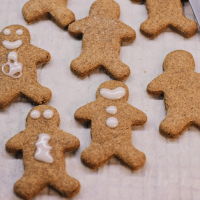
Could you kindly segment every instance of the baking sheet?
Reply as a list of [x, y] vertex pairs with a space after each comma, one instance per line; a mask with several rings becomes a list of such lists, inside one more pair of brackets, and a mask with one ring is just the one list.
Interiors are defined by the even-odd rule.
[[[95, 100], [95, 94], [98, 87], [101, 83], [110, 80], [110, 77], [104, 74], [102, 70], [98, 70], [86, 78], [82, 80], [76, 77], [70, 70], [70, 62], [81, 54], [81, 41], [70, 36], [66, 30], [63, 30], [47, 19], [42, 20], [28, 26], [22, 16], [21, 9], [28, 0], [0, 0], [0, 30], [9, 25], [14, 24], [20, 24], [25, 26], [29, 29], [32, 38], [31, 43], [50, 52], [52, 57], [51, 61], [48, 64], [38, 67], [38, 79], [41, 84], [51, 89], [53, 96], [49, 104], [57, 109], [60, 114], [61, 120], [60, 129], [70, 133], [79, 138], [81, 145], [79, 149], [74, 153], [66, 153], [66, 171], [72, 176], [78, 179], [81, 184], [81, 189], [78, 195], [76, 195], [72, 200], [86, 200], [90, 199], [97, 200], [120, 200], [124, 199], [129, 200], [199, 200], [200, 198], [200, 131], [193, 127], [189, 128], [178, 140], [169, 140], [160, 135], [158, 129], [160, 122], [164, 119], [166, 115], [162, 98], [155, 98], [147, 94], [146, 89], [148, 83], [162, 73], [162, 64], [165, 57], [168, 53], [174, 50], [181, 49], [188, 51], [193, 54], [196, 64], [195, 72], [200, 72], [200, 33], [187, 40], [180, 35], [167, 30], [152, 41], [140, 34], [139, 29], [141, 23], [146, 20], [147, 16], [145, 5], [135, 4], [128, 0], [116, 0], [119, 4], [121, 8], [121, 15], [120, 20], [134, 28], [137, 34], [137, 39], [132, 43], [124, 43], [121, 49], [121, 60], [131, 67], [131, 75], [125, 82], [129, 88], [130, 94], [128, 102], [147, 114], [148, 120], [146, 124], [142, 127], [133, 128], [132, 137], [133, 145], [138, 149], [146, 154], [147, 161], [144, 167], [137, 171], [133, 172], [121, 165], [116, 159], [112, 159], [97, 171], [91, 170], [83, 165], [80, 160], [80, 155], [83, 150], [88, 147], [91, 141], [90, 128], [85, 127], [74, 120], [73, 116], [76, 109], [85, 104]], [[5, 110], [0, 112], [0, 200], [16, 200], [20, 198], [15, 195], [13, 191], [13, 186], [16, 181], [21, 178], [24, 170], [21, 155], [16, 156], [8, 154], [5, 150], [5, 144], [7, 140], [25, 128], [25, 119], [28, 113], [33, 106], [24, 99], [18, 99]], [[74, 12], [77, 20], [88, 16], [89, 9], [94, 0], [68, 0], [68, 8]], [[52, 189], [46, 187], [34, 200], [46, 200], [65, 199]], [[187, 17], [194, 20], [194, 16], [189, 3], [184, 3], [184, 12]]]

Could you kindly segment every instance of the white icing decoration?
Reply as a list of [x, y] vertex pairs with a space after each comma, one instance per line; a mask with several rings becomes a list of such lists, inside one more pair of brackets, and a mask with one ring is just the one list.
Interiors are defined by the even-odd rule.
[[49, 144], [48, 146], [48, 141], [49, 141], [51, 137], [48, 134], [42, 133], [40, 134], [39, 135], [39, 139], [37, 141], [35, 145], [37, 148], [35, 155], [34, 154], [35, 159], [40, 161], [48, 163], [52, 163], [54, 159], [53, 158], [50, 153], [50, 151], [52, 148]]
[[34, 110], [30, 113], [30, 117], [34, 119], [38, 119], [40, 116], [40, 112], [38, 110]]
[[111, 128], [114, 128], [118, 126], [118, 120], [114, 117], [109, 117], [106, 121], [106, 125]]
[[19, 29], [16, 31], [17, 36], [18, 35], [22, 35], [23, 34], [23, 30]]
[[[2, 71], [5, 75], [10, 76], [13, 78], [20, 78], [22, 74], [22, 63], [18, 62], [17, 60], [18, 56], [16, 52], [10, 52], [8, 55], [8, 62], [2, 66]], [[9, 66], [9, 73], [6, 73], [4, 69], [6, 65]], [[17, 76], [13, 76], [17, 73], [21, 73]], [[15, 62], [11, 63], [11, 60]]]
[[110, 114], [116, 114], [117, 112], [117, 108], [114, 106], [110, 106], [106, 108], [106, 112]]
[[113, 100], [119, 99], [123, 97], [126, 93], [126, 90], [122, 87], [118, 87], [112, 90], [106, 88], [102, 88], [100, 91], [101, 96], [103, 96], [105, 98]]
[[6, 29], [2, 32], [6, 35], [10, 35], [11, 32], [10, 29]]
[[13, 41], [15, 42], [10, 42], [6, 40], [4, 40], [3, 43], [2, 43], [5, 48], [10, 49], [15, 49], [21, 46], [22, 45], [22, 41], [21, 40]]
[[48, 109], [44, 111], [43, 116], [44, 118], [49, 119], [53, 117], [53, 115], [54, 115], [52, 110]]

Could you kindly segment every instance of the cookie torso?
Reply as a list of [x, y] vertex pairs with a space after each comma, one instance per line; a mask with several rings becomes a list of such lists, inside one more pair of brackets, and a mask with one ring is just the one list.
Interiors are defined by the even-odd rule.
[[178, 16], [179, 16], [183, 15], [183, 11], [181, 1], [179, 0], [164, 0], [166, 1], [160, 0], [146, 0], [146, 5], [149, 17], [151, 18], [152, 15], [152, 17], [156, 16], [159, 20], [159, 18], [162, 18], [162, 20], [168, 20], [168, 18], [172, 19]]
[[95, 18], [90, 17], [88, 20], [87, 24], [83, 30], [83, 41], [82, 48], [83, 46], [83, 51], [88, 50], [96, 54], [94, 55], [98, 57], [98, 50], [101, 54], [101, 59], [105, 59], [104, 55], [112, 54], [112, 52], [115, 53], [119, 54], [120, 52], [120, 37], [121, 39], [119, 27], [118, 20], [113, 20], [109, 18], [103, 18], [93, 17]]
[[163, 88], [165, 100], [165, 104], [167, 109], [171, 109], [176, 110], [180, 112], [185, 112], [183, 113], [187, 114], [188, 118], [194, 119], [194, 118], [198, 117], [200, 110], [200, 95], [198, 91], [200, 90], [200, 81], [199, 74], [194, 72], [195, 71], [189, 71], [185, 73], [183, 72], [181, 73], [179, 72], [175, 74], [173, 73], [174, 74], [167, 73], [165, 79], [166, 83], [170, 83], [171, 84], [166, 84]]
[[[109, 101], [107, 101], [103, 103], [102, 102], [97, 100], [97, 102], [98, 106], [95, 106], [93, 114], [91, 118], [92, 123], [91, 126], [91, 133], [93, 141], [97, 142], [98, 143], [103, 143], [109, 140], [115, 139], [116, 137], [120, 137], [120, 135], [126, 135], [128, 138], [131, 137], [131, 125], [130, 127], [131, 122], [131, 118], [129, 115], [129, 104], [121, 102]], [[118, 125], [114, 128], [110, 128], [110, 127], [106, 125], [106, 122], [109, 117], [113, 117], [117, 119], [118, 121]], [[118, 109], [116, 114], [110, 114], [105, 110], [110, 106], [114, 106]]]
[[47, 0], [49, 1], [45, 0], [37, 0], [38, 7], [39, 6], [43, 6], [41, 7], [45, 10], [43, 11], [50, 12], [52, 11], [55, 6], [65, 6], [66, 8], [67, 0]]
[[[59, 131], [57, 130], [48, 129], [44, 130], [34, 129], [36, 130], [30, 129], [32, 130], [27, 129], [26, 132], [26, 138], [24, 142], [24, 147], [23, 154], [24, 164], [27, 170], [34, 170], [41, 171], [41, 173], [47, 172], [46, 173], [48, 174], [49, 169], [50, 171], [65, 170], [65, 162], [60, 162], [65, 159], [64, 156], [62, 146], [59, 142], [55, 133], [55, 132]], [[52, 148], [50, 151], [50, 155], [54, 158], [52, 163], [48, 163], [35, 159], [35, 154], [37, 149], [36, 147], [36, 143], [38, 140], [40, 134], [41, 134], [44, 133], [50, 136], [50, 139], [48, 143]], [[28, 163], [32, 163], [31, 165]]]
[[[36, 60], [35, 62], [35, 58], [33, 52], [32, 54], [31, 45], [29, 44], [25, 44], [27, 45], [23, 45], [20, 49], [11, 51], [5, 50], [6, 53], [3, 60], [1, 61], [1, 65], [2, 66], [4, 65], [8, 62], [8, 57], [9, 53], [16, 52], [18, 57], [17, 58], [17, 62], [21, 63], [22, 65], [22, 74], [20, 78], [14, 78], [3, 73], [2, 68], [2, 67], [1, 68], [0, 73], [1, 78], [3, 75], [2, 83], [10, 82], [21, 87], [20, 85], [23, 84], [27, 84], [27, 82], [32, 81], [37, 81]], [[27, 81], [27, 77], [30, 77], [29, 81], [28, 79]]]

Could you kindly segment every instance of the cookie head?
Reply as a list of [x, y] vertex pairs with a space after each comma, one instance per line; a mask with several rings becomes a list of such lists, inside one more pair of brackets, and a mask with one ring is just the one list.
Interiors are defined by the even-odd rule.
[[119, 81], [111, 80], [113, 81], [108, 81], [101, 84], [98, 89], [96, 93], [96, 98], [101, 98], [110, 100], [114, 100], [114, 101], [118, 100], [127, 101], [129, 96], [129, 92], [128, 88], [123, 82]]
[[31, 43], [30, 42], [30, 38], [31, 40], [30, 34], [28, 30], [28, 29], [23, 26], [19, 25], [12, 25], [3, 29], [0, 34], [0, 45], [3, 45], [3, 47], [9, 50], [13, 50], [18, 48], [25, 44]]
[[120, 16], [120, 6], [113, 0], [98, 0], [96, 1], [95, 1], [92, 5], [90, 9], [90, 16], [103, 16], [115, 19], [118, 19]]
[[58, 127], [60, 122], [60, 119], [59, 114], [56, 109], [50, 106], [46, 105], [35, 106], [30, 112], [29, 111], [26, 121], [27, 128], [28, 126], [32, 126], [37, 127], [35, 126], [41, 127], [45, 126], [52, 127]]
[[195, 62], [193, 56], [189, 52], [182, 50], [177, 50], [168, 54], [165, 59], [163, 65], [163, 70], [169, 72], [179, 72], [183, 71], [194, 70], [195, 68]]

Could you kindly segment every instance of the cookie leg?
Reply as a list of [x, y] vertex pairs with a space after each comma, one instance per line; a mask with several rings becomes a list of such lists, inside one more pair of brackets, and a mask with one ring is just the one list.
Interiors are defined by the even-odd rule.
[[98, 69], [100, 67], [100, 63], [96, 61], [96, 59], [92, 56], [86, 53], [81, 53], [80, 56], [72, 61], [70, 67], [72, 72], [76, 75], [81, 78], [83, 78], [90, 74], [94, 71]]
[[69, 24], [75, 20], [75, 16], [73, 12], [69, 10], [66, 6], [56, 6], [58, 7], [54, 7], [50, 12], [50, 16], [51, 15], [53, 22], [54, 20], [56, 24], [57, 23], [60, 27], [64, 28]]
[[155, 38], [157, 36], [167, 28], [169, 27], [169, 25], [164, 19], [163, 21], [159, 19], [147, 19], [146, 21], [141, 24], [140, 29], [141, 33], [150, 38]]
[[104, 65], [105, 69], [112, 78], [117, 80], [122, 81], [126, 79], [130, 74], [130, 68], [125, 64], [118, 58], [113, 58], [111, 57], [108, 62], [107, 60], [104, 61]]
[[64, 197], [69, 198], [70, 198], [79, 192], [80, 188], [80, 184], [79, 181], [74, 178], [73, 178], [68, 175], [67, 175], [65, 171], [61, 173], [60, 171], [56, 173], [55, 172], [55, 177], [51, 179], [50, 184], [49, 182], [50, 186], [51, 186], [63, 195]]
[[82, 152], [81, 157], [82, 162], [88, 167], [92, 169], [96, 169], [103, 165], [104, 164], [113, 157], [113, 153], [110, 147], [107, 145], [92, 143], [91, 144], [87, 149], [86, 149]]
[[39, 2], [35, 0], [31, 0], [27, 2], [22, 9], [22, 12], [24, 17], [27, 22], [27, 23], [31, 23], [39, 20], [47, 16], [48, 12], [43, 10], [43, 6], [41, 6], [41, 4], [37, 3]]
[[115, 147], [115, 156], [124, 164], [132, 170], [137, 170], [141, 168], [145, 163], [146, 162], [146, 158], [145, 154], [141, 152], [135, 148], [133, 146], [131, 142], [129, 140], [128, 142], [124, 142], [119, 145]]
[[42, 86], [38, 83], [34, 83], [36, 84], [27, 85], [23, 87], [22, 91], [21, 91], [23, 95], [31, 101], [36, 104], [42, 104], [46, 103], [51, 99], [52, 95], [51, 90], [47, 88]]
[[[159, 129], [161, 134], [168, 138], [173, 138], [171, 139], [178, 138], [183, 132], [183, 131], [187, 129], [191, 124], [190, 120], [188, 120], [185, 116], [184, 118], [184, 114], [182, 115], [178, 113], [176, 113], [170, 112], [171, 114], [167, 114], [167, 116], [161, 123]], [[169, 113], [169, 111], [167, 112]]]
[[28, 175], [23, 175], [23, 177], [15, 183], [14, 188], [15, 193], [19, 196], [25, 199], [30, 199], [37, 195], [47, 184], [41, 179], [42, 178], [38, 175], [33, 174], [35, 175], [26, 174]]
[[18, 89], [13, 87], [11, 90], [11, 88], [7, 88], [1, 87], [0, 92], [0, 109], [4, 109], [11, 104], [14, 100], [20, 96], [20, 93]]
[[188, 19], [187, 18], [183, 16], [184, 17], [177, 18], [172, 21], [174, 22], [171, 22], [170, 27], [170, 28], [176, 32], [177, 32], [187, 38], [192, 37], [197, 31], [198, 27], [196, 23], [196, 22], [193, 21]]

